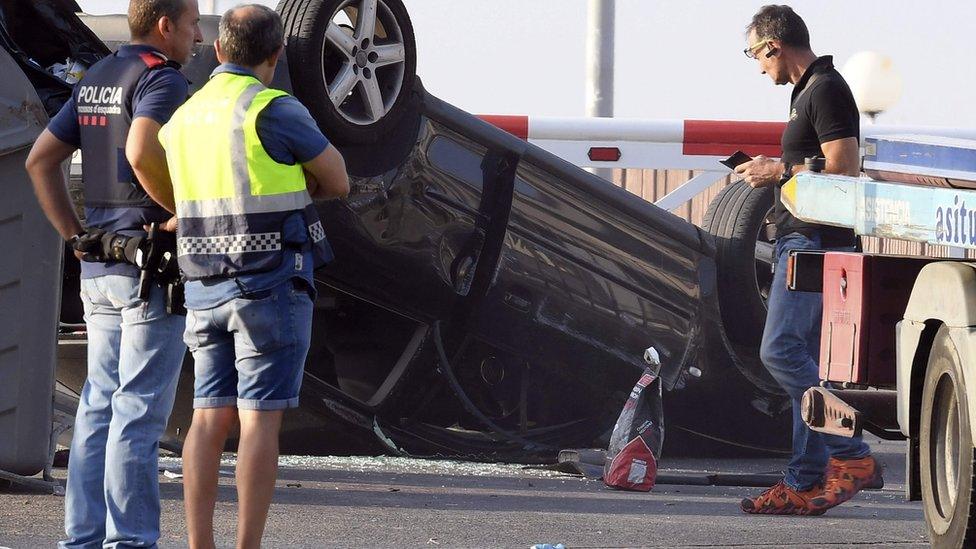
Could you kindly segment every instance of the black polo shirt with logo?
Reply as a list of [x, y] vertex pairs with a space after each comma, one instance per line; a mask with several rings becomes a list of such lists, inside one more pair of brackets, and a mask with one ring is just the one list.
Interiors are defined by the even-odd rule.
[[[782, 137], [783, 163], [802, 166], [806, 157], [823, 156], [820, 144], [844, 138], [853, 137], [859, 139], [859, 113], [851, 91], [840, 73], [833, 67], [832, 56], [822, 56], [812, 63], [795, 86], [792, 93], [789, 120]], [[774, 188], [775, 200], [774, 216], [778, 238], [797, 231], [809, 237], [819, 230], [824, 248], [854, 245], [854, 235], [853, 230], [804, 222], [795, 218], [784, 206], [780, 198], [780, 184]]]

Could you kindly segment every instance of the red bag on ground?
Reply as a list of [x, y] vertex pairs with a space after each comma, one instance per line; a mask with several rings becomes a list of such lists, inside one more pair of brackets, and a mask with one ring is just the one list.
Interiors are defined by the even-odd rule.
[[616, 423], [611, 437], [604, 468], [603, 480], [608, 487], [638, 491], [650, 491], [655, 484], [657, 469], [657, 458], [660, 454], [664, 438], [661, 384], [657, 376], [660, 365], [657, 353], [650, 349], [645, 355], [648, 365], [632, 391]]

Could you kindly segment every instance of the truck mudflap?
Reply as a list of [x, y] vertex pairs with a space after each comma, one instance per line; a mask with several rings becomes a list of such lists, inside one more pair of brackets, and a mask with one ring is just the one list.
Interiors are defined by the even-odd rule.
[[898, 431], [896, 413], [896, 391], [871, 391], [867, 390], [833, 391], [824, 387], [813, 387], [805, 392], [801, 401], [801, 418], [813, 431], [849, 438], [861, 436], [865, 430], [887, 440], [902, 440], [906, 437]]

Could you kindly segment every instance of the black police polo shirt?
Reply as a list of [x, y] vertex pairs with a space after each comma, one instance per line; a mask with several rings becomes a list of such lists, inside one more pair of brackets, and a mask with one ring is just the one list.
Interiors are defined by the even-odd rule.
[[[850, 88], [833, 65], [832, 56], [822, 56], [812, 63], [795, 86], [792, 94], [789, 120], [782, 137], [783, 161], [788, 164], [802, 166], [806, 157], [823, 156], [820, 144], [848, 137], [859, 138], [859, 113]], [[775, 204], [774, 216], [778, 238], [797, 231], [809, 237], [819, 230], [823, 240], [822, 247], [850, 246], [854, 244], [853, 230], [809, 223], [796, 219], [784, 206], [780, 198], [780, 185], [774, 188]]]

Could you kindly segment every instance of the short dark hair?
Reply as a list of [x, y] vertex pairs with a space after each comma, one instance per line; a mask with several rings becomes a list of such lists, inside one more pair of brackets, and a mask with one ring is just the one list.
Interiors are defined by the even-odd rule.
[[187, 8], [187, 0], [131, 0], [128, 9], [128, 21], [131, 37], [136, 38], [143, 38], [149, 35], [157, 25], [159, 20], [165, 16], [175, 21], [181, 17]]
[[792, 47], [810, 49], [810, 43], [809, 32], [802, 18], [794, 12], [790, 6], [784, 5], [765, 5], [753, 17], [751, 22], [746, 29], [746, 33], [754, 29], [758, 39], [772, 39], [779, 40], [785, 45]]
[[249, 4], [230, 9], [223, 16], [219, 25], [219, 40], [222, 52], [229, 62], [250, 67], [256, 66], [267, 60], [283, 45], [284, 35], [282, 20], [277, 12], [263, 5]]

